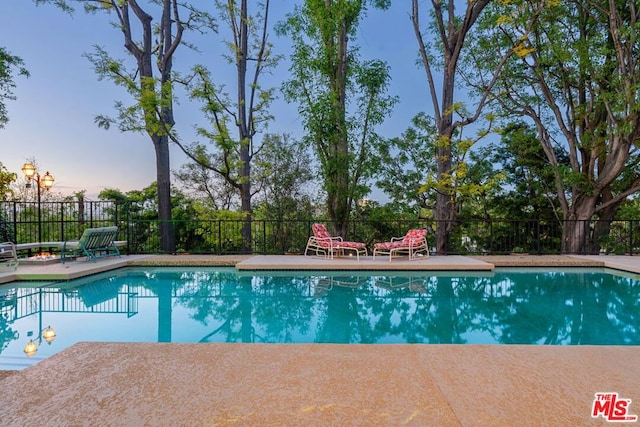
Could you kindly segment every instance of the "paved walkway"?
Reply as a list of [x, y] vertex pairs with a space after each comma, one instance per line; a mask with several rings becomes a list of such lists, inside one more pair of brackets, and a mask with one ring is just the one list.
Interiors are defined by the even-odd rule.
[[35, 365], [0, 381], [3, 426], [238, 426], [527, 426], [586, 426], [607, 424], [603, 418], [590, 418], [596, 392], [617, 392], [621, 398], [631, 399], [630, 414], [640, 414], [640, 348], [634, 347], [505, 346], [445, 345], [321, 345], [80, 343]]
[[[271, 425], [304, 425], [317, 426], [338, 425], [530, 426], [608, 425], [603, 417], [591, 418], [595, 392], [614, 392], [631, 401], [628, 414], [640, 415], [640, 346], [402, 345], [327, 345], [79, 343], [35, 365], [20, 371], [0, 374], [1, 422], [3, 426], [48, 425], [154, 426]], [[216, 265], [251, 261], [245, 257], [233, 258], [169, 256], [165, 257], [122, 257], [125, 263], [153, 265]], [[556, 257], [547, 259], [547, 265], [578, 265], [607, 266], [633, 272], [640, 272], [640, 257]], [[115, 268], [118, 261], [105, 259], [94, 263], [73, 262], [60, 273], [60, 265], [38, 267], [41, 279], [55, 274], [90, 272], [94, 268]], [[515, 257], [476, 257], [464, 265], [518, 265]], [[34, 277], [33, 267], [20, 266], [16, 275]], [[519, 265], [537, 265], [541, 258], [524, 256]], [[286, 264], [288, 257], [282, 256], [277, 259]], [[445, 263], [434, 256], [430, 262]], [[297, 259], [301, 263], [308, 263], [310, 259]]]
[[256, 255], [240, 262], [235, 266], [239, 270], [358, 270], [382, 270], [386, 271], [401, 270], [424, 271], [461, 270], [484, 271], [492, 270], [495, 266], [482, 260], [461, 256], [420, 257], [416, 260], [410, 262], [406, 257], [394, 259], [390, 262], [388, 257], [378, 257], [374, 260], [371, 256], [361, 257], [358, 261], [355, 256], [339, 257], [332, 259], [327, 259], [315, 257], [264, 255]]

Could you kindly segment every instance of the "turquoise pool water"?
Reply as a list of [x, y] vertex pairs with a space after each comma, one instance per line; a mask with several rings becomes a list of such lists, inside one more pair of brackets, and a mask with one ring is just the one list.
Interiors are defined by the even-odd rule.
[[[482, 272], [243, 272], [230, 268], [167, 268], [128, 268], [72, 281], [48, 283], [38, 282], [19, 282], [0, 287], [0, 369], [21, 369], [80, 341], [147, 342], [376, 343], [515, 344], [583, 345], [640, 345], [640, 282], [637, 276], [602, 270], [535, 270], [523, 271], [499, 269], [492, 273]], [[55, 331], [55, 340], [49, 345], [38, 334], [50, 325]], [[34, 356], [28, 358], [23, 350], [31, 339], [39, 346]]]

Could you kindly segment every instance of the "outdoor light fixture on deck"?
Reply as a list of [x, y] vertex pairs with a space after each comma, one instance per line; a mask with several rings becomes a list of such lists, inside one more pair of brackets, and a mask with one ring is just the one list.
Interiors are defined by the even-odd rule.
[[38, 205], [37, 209], [38, 221], [38, 243], [42, 242], [42, 235], [41, 224], [42, 220], [41, 215], [41, 187], [48, 191], [52, 186], [54, 182], [53, 176], [47, 171], [44, 176], [41, 177], [32, 163], [26, 162], [21, 169], [27, 180], [26, 188], [31, 188], [31, 180], [34, 179], [37, 187], [37, 201]]
[[27, 344], [24, 349], [24, 353], [29, 357], [34, 356], [38, 349], [38, 345], [42, 344], [43, 339], [47, 344], [51, 344], [55, 340], [56, 336], [54, 329], [50, 325], [46, 328], [41, 330], [37, 338], [36, 337], [37, 345], [33, 338]]

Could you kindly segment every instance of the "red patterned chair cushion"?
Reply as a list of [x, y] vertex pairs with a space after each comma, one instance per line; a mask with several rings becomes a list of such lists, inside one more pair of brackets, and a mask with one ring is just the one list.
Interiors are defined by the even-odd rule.
[[426, 237], [426, 229], [410, 229], [406, 234], [401, 240], [397, 240], [386, 242], [375, 243], [373, 247], [381, 249], [407, 248], [417, 246], [423, 243], [423, 242]]
[[404, 241], [396, 241], [392, 242], [383, 242], [375, 243], [374, 246], [375, 248], [388, 249], [407, 247], [409, 243], [405, 243]]
[[329, 234], [324, 224], [315, 223], [311, 226], [318, 245], [326, 248], [330, 247], [333, 240]]
[[403, 242], [408, 243], [415, 243], [423, 240], [426, 236], [426, 230], [424, 229], [410, 229], [406, 234], [403, 239]]
[[344, 241], [339, 237], [331, 237], [328, 232], [325, 225], [320, 223], [313, 223], [312, 228], [313, 232], [318, 244], [323, 247], [327, 247], [332, 246], [337, 249], [342, 248], [362, 248], [367, 247], [365, 243], [358, 242]]
[[342, 248], [340, 247], [349, 248], [362, 248], [366, 246], [366, 244], [361, 242], [341, 241], [340, 242], [336, 242], [334, 246], [337, 248]]
[[322, 224], [316, 223], [312, 225], [312, 229], [316, 238], [323, 239], [330, 239], [330, 236], [324, 224]]

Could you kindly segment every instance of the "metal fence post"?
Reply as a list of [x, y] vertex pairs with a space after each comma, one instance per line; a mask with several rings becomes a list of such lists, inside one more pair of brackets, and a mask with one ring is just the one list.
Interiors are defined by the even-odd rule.
[[131, 202], [129, 201], [125, 201], [125, 210], [126, 226], [127, 248], [127, 254], [130, 254], [130, 248], [132, 236], [131, 229]]
[[261, 220], [263, 229], [263, 254], [266, 254], [267, 252], [267, 248], [266, 239], [267, 241], [266, 224], [267, 226], [266, 220]]
[[13, 243], [20, 243], [18, 242], [17, 241], [18, 237], [17, 222], [17, 202], [13, 202], [13, 239], [16, 241]]
[[635, 220], [629, 220], [629, 253], [632, 257], [633, 253], [633, 221]]
[[65, 226], [64, 209], [64, 205], [62, 202], [60, 205], [60, 240], [62, 241], [66, 241], [65, 236], [65, 231], [64, 233]]

